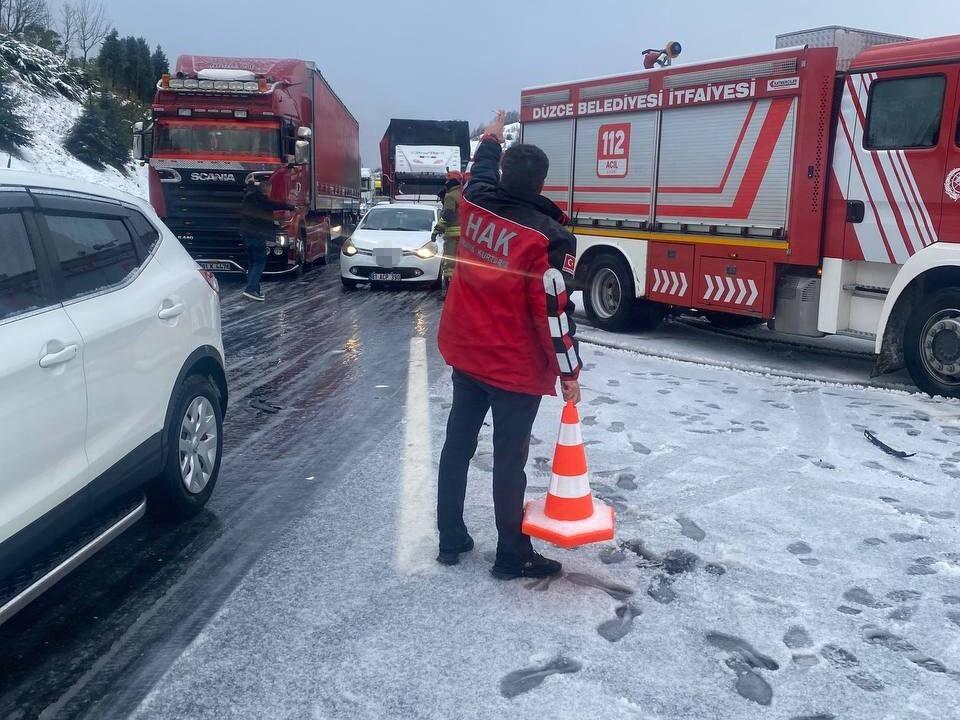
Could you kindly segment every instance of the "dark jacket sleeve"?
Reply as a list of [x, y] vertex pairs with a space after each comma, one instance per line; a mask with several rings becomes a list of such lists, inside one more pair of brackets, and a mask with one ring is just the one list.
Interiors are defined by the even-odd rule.
[[474, 155], [474, 160], [471, 170], [471, 178], [466, 190], [469, 190], [471, 186], [490, 185], [495, 186], [499, 184], [500, 177], [499, 166], [502, 150], [500, 143], [491, 135], [484, 135]]
[[562, 380], [576, 380], [582, 367], [574, 318], [575, 306], [570, 296], [573, 290], [574, 268], [576, 253], [576, 237], [556, 225], [546, 234], [548, 241], [546, 249], [546, 270], [541, 277], [534, 277], [531, 283], [530, 300], [537, 313], [543, 315], [540, 334], [546, 354], [556, 359], [555, 369]]

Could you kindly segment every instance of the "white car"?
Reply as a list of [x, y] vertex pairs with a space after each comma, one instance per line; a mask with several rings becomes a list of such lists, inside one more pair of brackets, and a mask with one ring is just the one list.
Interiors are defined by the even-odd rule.
[[147, 508], [176, 519], [190, 516], [204, 506], [217, 481], [222, 451], [222, 425], [227, 396], [217, 280], [200, 269], [145, 201], [119, 192], [62, 178], [0, 170], [0, 477], [0, 624], [142, 516]]
[[361, 283], [393, 282], [437, 285], [440, 279], [441, 247], [431, 240], [431, 232], [438, 219], [438, 209], [433, 205], [412, 203], [379, 204], [369, 210], [341, 250], [341, 280], [345, 288], [351, 288]]

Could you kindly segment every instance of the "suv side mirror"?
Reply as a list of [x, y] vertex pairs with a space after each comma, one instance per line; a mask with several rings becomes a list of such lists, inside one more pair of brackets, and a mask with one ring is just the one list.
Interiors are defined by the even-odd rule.
[[308, 127], [302, 126], [297, 129], [297, 141], [307, 141], [309, 142], [312, 138], [312, 130]]

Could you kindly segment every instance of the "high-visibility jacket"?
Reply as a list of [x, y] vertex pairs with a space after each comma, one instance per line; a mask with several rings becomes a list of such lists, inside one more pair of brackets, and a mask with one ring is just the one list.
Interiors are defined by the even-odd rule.
[[443, 207], [439, 221], [436, 224], [433, 231], [433, 235], [444, 234], [445, 239], [452, 240], [458, 239], [460, 234], [460, 223], [459, 219], [462, 187], [459, 185], [455, 185], [446, 191], [443, 201]]
[[439, 348], [448, 365], [483, 382], [508, 391], [534, 395], [555, 394], [557, 378], [576, 379], [581, 368], [571, 298], [577, 239], [560, 224], [567, 220], [557, 206], [542, 196], [516, 197], [500, 187], [498, 170], [501, 148], [496, 140], [485, 136], [477, 150], [470, 183], [465, 188], [460, 208], [462, 229], [458, 244], [458, 262], [443, 309], [439, 332]]

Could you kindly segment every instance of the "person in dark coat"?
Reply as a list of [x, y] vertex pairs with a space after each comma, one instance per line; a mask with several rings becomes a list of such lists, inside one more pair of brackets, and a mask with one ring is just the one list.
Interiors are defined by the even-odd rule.
[[515, 144], [501, 157], [503, 113], [488, 128], [477, 150], [470, 182], [464, 187], [459, 208], [458, 262], [441, 317], [438, 341], [442, 357], [452, 367], [453, 397], [439, 469], [438, 496], [439, 563], [453, 565], [474, 546], [463, 519], [467, 474], [485, 417], [492, 408], [493, 430], [493, 491], [498, 544], [492, 575], [500, 579], [550, 576], [561, 572], [561, 564], [538, 554], [522, 530], [525, 472], [532, 428], [543, 395], [555, 395], [558, 378], [565, 401], [580, 401], [578, 378], [581, 367], [571, 297], [574, 276], [577, 239], [563, 227], [569, 220], [555, 204], [541, 195], [550, 162], [542, 150], [532, 145]]
[[276, 238], [277, 228], [273, 214], [276, 210], [289, 210], [294, 208], [286, 203], [280, 203], [270, 199], [271, 185], [269, 180], [258, 183], [251, 177], [247, 182], [241, 208], [241, 234], [247, 250], [248, 258], [247, 283], [243, 296], [251, 300], [262, 302], [265, 298], [260, 287], [260, 281], [266, 265], [267, 242]]

